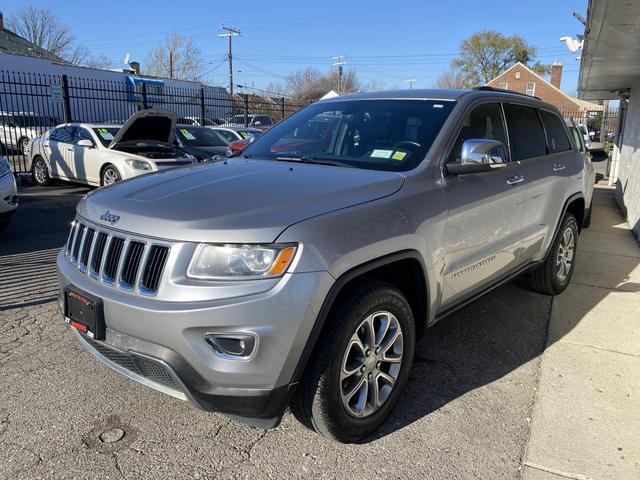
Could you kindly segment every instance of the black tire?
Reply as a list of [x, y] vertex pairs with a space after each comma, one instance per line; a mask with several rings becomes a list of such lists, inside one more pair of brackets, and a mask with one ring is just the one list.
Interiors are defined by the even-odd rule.
[[[557, 295], [565, 290], [570, 280], [574, 270], [575, 264], [578, 241], [578, 225], [575, 217], [568, 212], [564, 217], [557, 235], [550, 249], [544, 262], [533, 271], [527, 278], [529, 288], [539, 293], [550, 295]], [[568, 271], [564, 275], [560, 275], [558, 257], [564, 254], [562, 245], [564, 236], [566, 231], [570, 231], [573, 236], [573, 253]]]
[[[395, 404], [407, 380], [413, 359], [415, 344], [415, 326], [410, 305], [401, 291], [392, 285], [376, 281], [364, 281], [341, 296], [342, 300], [332, 308], [320, 338], [301, 381], [292, 400], [291, 409], [297, 419], [306, 426], [332, 440], [349, 443], [358, 441], [378, 428], [383, 422]], [[341, 390], [344, 386], [340, 379], [342, 363], [353, 335], [366, 318], [377, 312], [387, 312], [393, 315], [400, 327], [402, 335], [401, 358], [395, 382], [377, 410], [361, 418], [352, 415], [343, 404]], [[372, 374], [356, 373], [354, 378], [364, 379], [366, 374], [370, 380]], [[371, 391], [366, 383], [366, 394]], [[375, 379], [376, 384], [379, 378], [376, 373]], [[386, 342], [380, 340], [380, 345]]]
[[27, 147], [29, 140], [28, 138], [21, 138], [18, 143], [18, 152], [23, 155], [27, 157]]
[[[121, 181], [121, 176], [116, 167], [108, 163], [103, 169], [101, 173], [100, 180], [100, 185], [103, 186], [109, 185]], [[113, 174], [114, 181], [109, 181], [109, 176]]]
[[51, 180], [48, 169], [46, 163], [42, 157], [37, 157], [33, 160], [31, 172], [33, 180], [36, 185], [41, 186], [45, 186], [49, 184]]
[[592, 214], [593, 204], [593, 200], [592, 200], [588, 210], [587, 215], [583, 223], [583, 228], [589, 228], [591, 223]]

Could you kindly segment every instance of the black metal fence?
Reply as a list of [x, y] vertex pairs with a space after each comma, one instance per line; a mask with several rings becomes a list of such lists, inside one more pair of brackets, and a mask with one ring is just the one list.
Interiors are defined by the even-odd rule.
[[562, 117], [573, 119], [577, 124], [585, 126], [590, 137], [591, 141], [605, 143], [611, 141], [615, 136], [618, 125], [618, 117], [619, 113], [618, 108], [609, 108], [605, 106], [598, 110], [581, 108], [565, 108], [561, 109]]
[[62, 123], [75, 122], [110, 124], [122, 124], [136, 111], [149, 108], [158, 108], [176, 112], [179, 124], [206, 125], [204, 126], [227, 125], [266, 128], [302, 107], [308, 103], [281, 97], [268, 97], [241, 93], [230, 97], [224, 88], [196, 84], [192, 87], [168, 86], [163, 82], [145, 78], [131, 77], [115, 80], [77, 78], [72, 76], [0, 71], [0, 152], [8, 157], [15, 173], [27, 172], [30, 164], [27, 157], [29, 141], [43, 134], [52, 127]]

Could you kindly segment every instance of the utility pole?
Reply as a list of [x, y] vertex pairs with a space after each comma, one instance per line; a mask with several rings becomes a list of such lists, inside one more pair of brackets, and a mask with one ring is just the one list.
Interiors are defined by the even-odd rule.
[[169, 78], [172, 79], [173, 79], [173, 52], [171, 49], [169, 52]]
[[229, 93], [232, 99], [233, 97], [233, 81], [232, 42], [232, 36], [240, 36], [240, 30], [236, 28], [232, 27], [225, 27], [223, 23], [220, 28], [227, 32], [217, 36], [222, 37], [228, 37], [228, 54], [229, 76]]
[[409, 89], [412, 89], [413, 83], [417, 81], [417, 79], [410, 79], [402, 81], [405, 82], [409, 83]]
[[347, 55], [342, 55], [340, 56], [332, 57], [332, 60], [336, 60], [337, 61], [331, 65], [334, 66], [338, 66], [338, 86], [337, 84], [338, 93], [340, 93], [342, 89], [343, 71], [343, 66], [347, 62], [343, 60], [346, 56]]

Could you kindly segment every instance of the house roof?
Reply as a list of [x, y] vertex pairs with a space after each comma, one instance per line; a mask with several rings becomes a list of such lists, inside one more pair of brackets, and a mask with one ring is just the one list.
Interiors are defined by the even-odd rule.
[[594, 110], [603, 110], [603, 106], [598, 104], [579, 99], [575, 97], [568, 95], [545, 79], [537, 73], [525, 65], [521, 62], [517, 62], [510, 67], [488, 82], [487, 81], [487, 85], [505, 74], [517, 66], [520, 66], [525, 69], [540, 80], [542, 82], [574, 103], [581, 109]]
[[0, 52], [19, 54], [35, 57], [43, 58], [62, 63], [68, 63], [63, 59], [53, 54], [47, 50], [36, 46], [28, 40], [8, 29], [4, 28], [0, 32]]

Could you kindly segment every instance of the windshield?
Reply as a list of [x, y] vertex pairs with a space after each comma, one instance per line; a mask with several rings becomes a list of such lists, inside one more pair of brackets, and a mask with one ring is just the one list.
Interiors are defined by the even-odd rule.
[[265, 132], [243, 151], [243, 155], [276, 160], [288, 160], [315, 161], [376, 170], [406, 171], [416, 167], [424, 158], [431, 145], [456, 102], [432, 100], [391, 100], [377, 99], [328, 102], [319, 102], [303, 109]]
[[94, 128], [93, 130], [96, 135], [102, 144], [107, 148], [120, 128], [118, 127], [105, 127], [103, 128]]
[[227, 146], [230, 142], [216, 131], [206, 127], [179, 127], [176, 131], [180, 141], [186, 145], [195, 147], [210, 146]]

